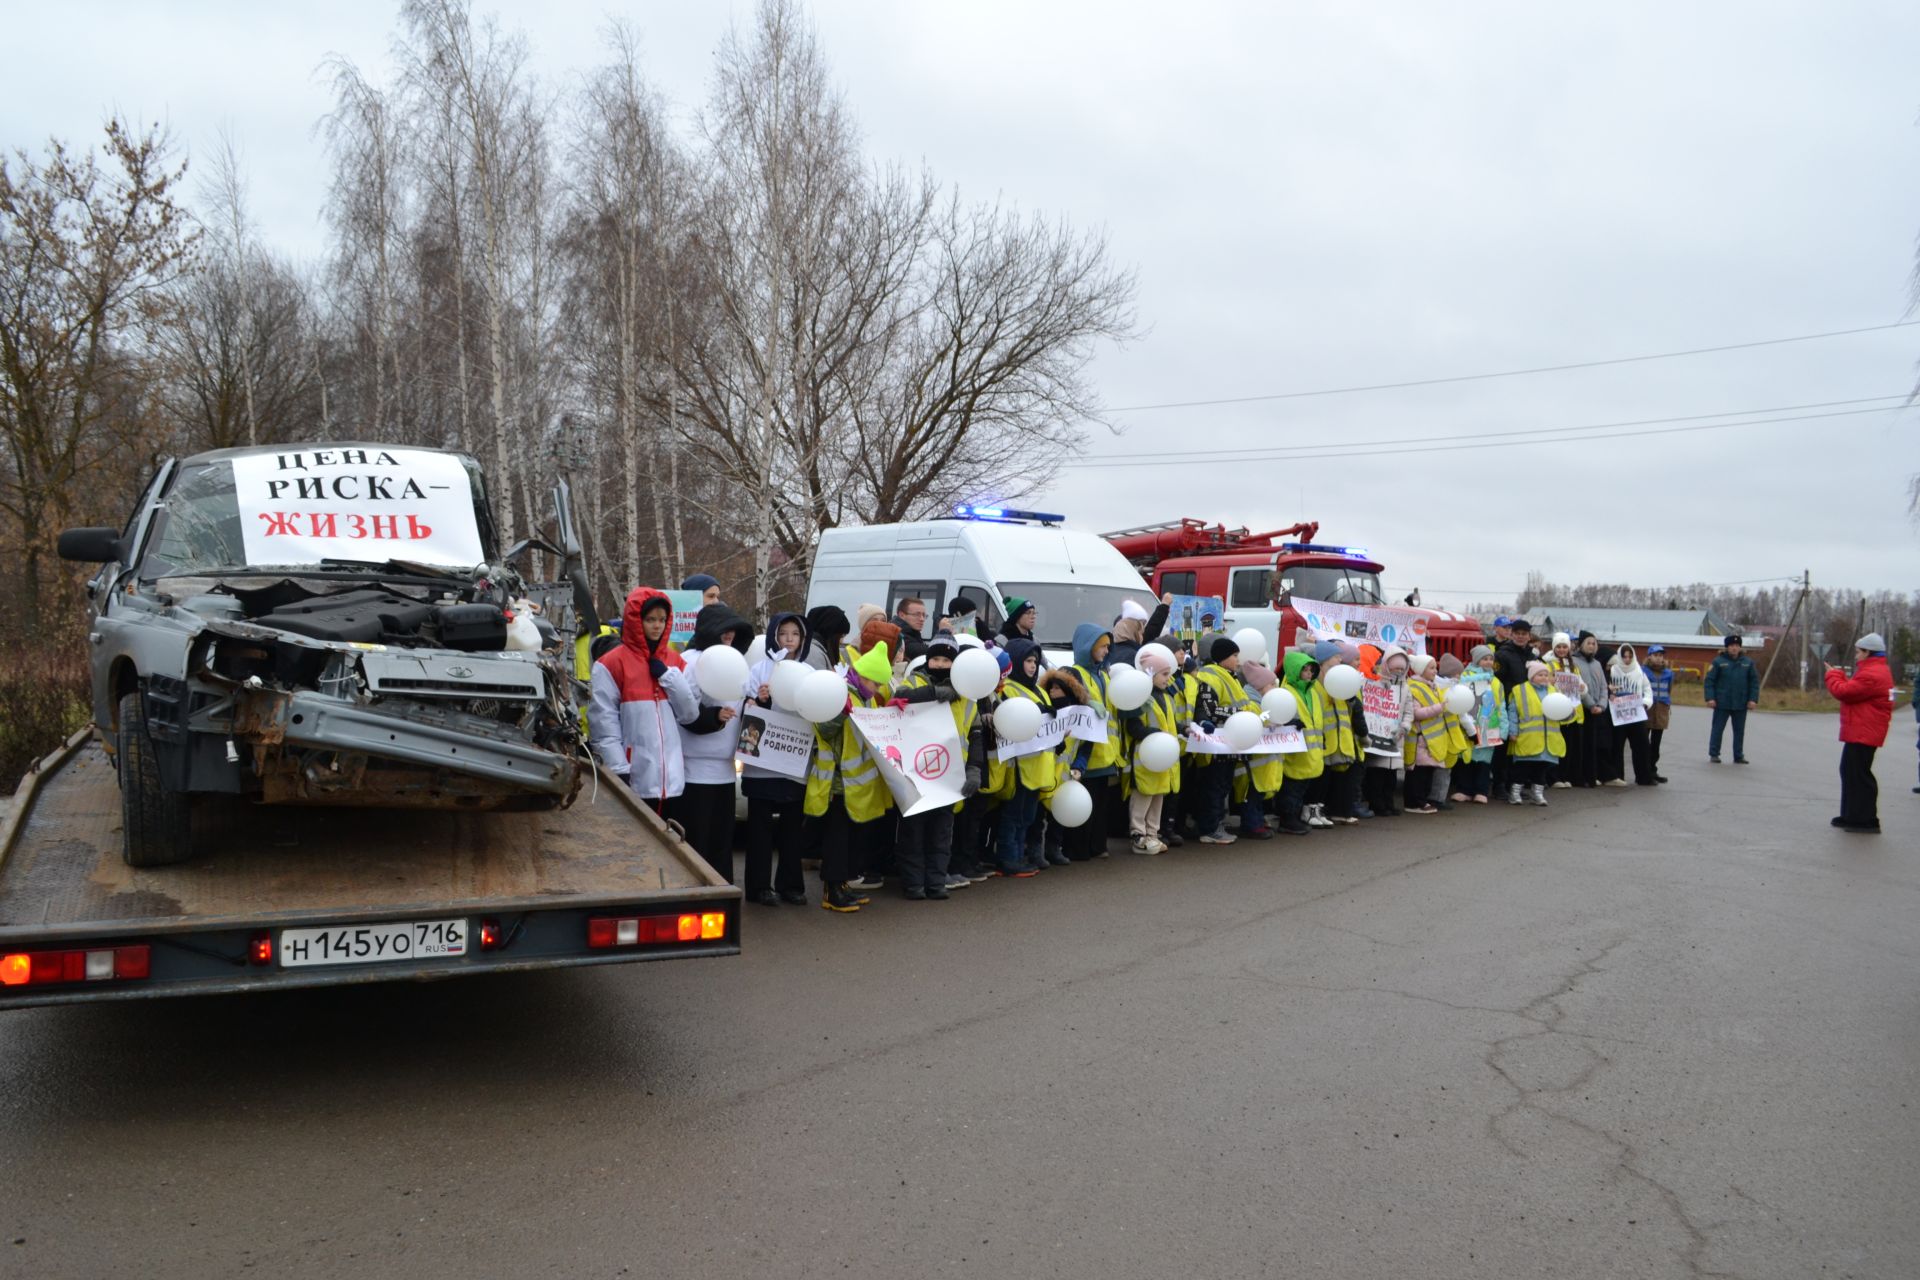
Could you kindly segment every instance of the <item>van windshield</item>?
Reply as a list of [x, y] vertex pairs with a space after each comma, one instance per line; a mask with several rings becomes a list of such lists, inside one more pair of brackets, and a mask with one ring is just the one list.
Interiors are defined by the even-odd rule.
[[1001, 582], [997, 584], [1003, 602], [1021, 598], [1032, 602], [1038, 611], [1033, 627], [1034, 638], [1044, 645], [1069, 648], [1075, 627], [1082, 623], [1091, 622], [1107, 628], [1120, 615], [1122, 603], [1131, 598], [1150, 611], [1157, 602], [1147, 589], [1082, 584]]

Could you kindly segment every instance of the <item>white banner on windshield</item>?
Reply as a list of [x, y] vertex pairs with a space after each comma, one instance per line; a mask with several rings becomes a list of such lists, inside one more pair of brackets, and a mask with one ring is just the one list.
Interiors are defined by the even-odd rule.
[[443, 453], [393, 447], [353, 446], [279, 451], [234, 457], [231, 464], [247, 562], [256, 565], [316, 564], [325, 559], [376, 561], [395, 559], [439, 566], [471, 567], [484, 559], [468, 473], [459, 458]]
[[1380, 647], [1395, 645], [1409, 653], [1422, 654], [1426, 652], [1426, 615], [1420, 611], [1386, 606], [1365, 606], [1316, 601], [1295, 597], [1289, 602], [1316, 640], [1329, 640], [1355, 644], [1370, 643]]

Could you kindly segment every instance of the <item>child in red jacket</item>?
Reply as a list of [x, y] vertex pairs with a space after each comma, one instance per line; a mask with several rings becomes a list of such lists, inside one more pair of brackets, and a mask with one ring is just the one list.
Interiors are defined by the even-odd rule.
[[1881, 830], [1877, 815], [1877, 783], [1871, 770], [1875, 752], [1885, 741], [1892, 720], [1892, 680], [1885, 654], [1886, 644], [1880, 633], [1870, 633], [1856, 641], [1855, 672], [1850, 679], [1842, 669], [1828, 665], [1824, 677], [1827, 689], [1841, 704], [1840, 738], [1843, 744], [1840, 771], [1842, 783], [1841, 812], [1831, 825], [1847, 832], [1876, 834]]

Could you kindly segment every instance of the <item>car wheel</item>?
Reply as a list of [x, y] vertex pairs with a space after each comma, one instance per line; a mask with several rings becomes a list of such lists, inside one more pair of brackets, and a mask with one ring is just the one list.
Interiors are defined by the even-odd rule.
[[140, 868], [174, 865], [190, 858], [194, 853], [191, 824], [192, 796], [165, 789], [148, 729], [144, 696], [137, 691], [124, 694], [118, 702], [117, 754], [123, 818], [123, 860], [130, 866]]

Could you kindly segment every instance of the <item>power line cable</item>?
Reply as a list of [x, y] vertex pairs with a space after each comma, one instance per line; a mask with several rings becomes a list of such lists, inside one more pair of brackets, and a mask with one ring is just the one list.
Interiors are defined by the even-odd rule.
[[[1472, 436], [1468, 441], [1415, 448], [1362, 448], [1286, 456], [1226, 459], [1231, 463], [1240, 464], [1273, 461], [1294, 463], [1351, 457], [1375, 457], [1559, 444], [1666, 435], [1793, 422], [1839, 418], [1871, 413], [1896, 412], [1908, 407], [1904, 404], [1843, 411], [1638, 430], [1604, 432], [1600, 434], [1550, 439], [1512, 440], [1489, 440]], [[1092, 460], [1067, 461], [1060, 464], [1063, 468], [1091, 469], [1146, 466], [1165, 467], [1213, 464], [1220, 460], [1209, 454], [1189, 452], [1183, 455], [1110, 461]]]
[[[1555, 435], [1624, 427], [1651, 426], [1762, 414], [1797, 412], [1803, 410], [1832, 408], [1891, 400], [1903, 405], [1911, 399], [1911, 392], [1902, 392], [1878, 396], [1649, 419], [1620, 421], [1554, 428], [1532, 428], [1495, 432], [1475, 432], [1396, 438], [1372, 441], [1372, 445], [1418, 444], [1439, 444], [1533, 435]], [[1231, 454], [1274, 455], [1327, 449], [1327, 441], [1312, 444], [1241, 446], [1202, 451], [1206, 457], [1223, 458]], [[1106, 453], [1088, 463], [1102, 463], [1119, 459], [1158, 458], [1164, 455], [1151, 452]]]
[[1107, 409], [1106, 413], [1141, 412], [1158, 410], [1206, 407], [1421, 387], [1614, 366], [1719, 353], [1864, 334], [1920, 325], [1920, 320], [1908, 320], [1878, 325], [1682, 350], [1483, 373], [1237, 397], [1127, 406]]

